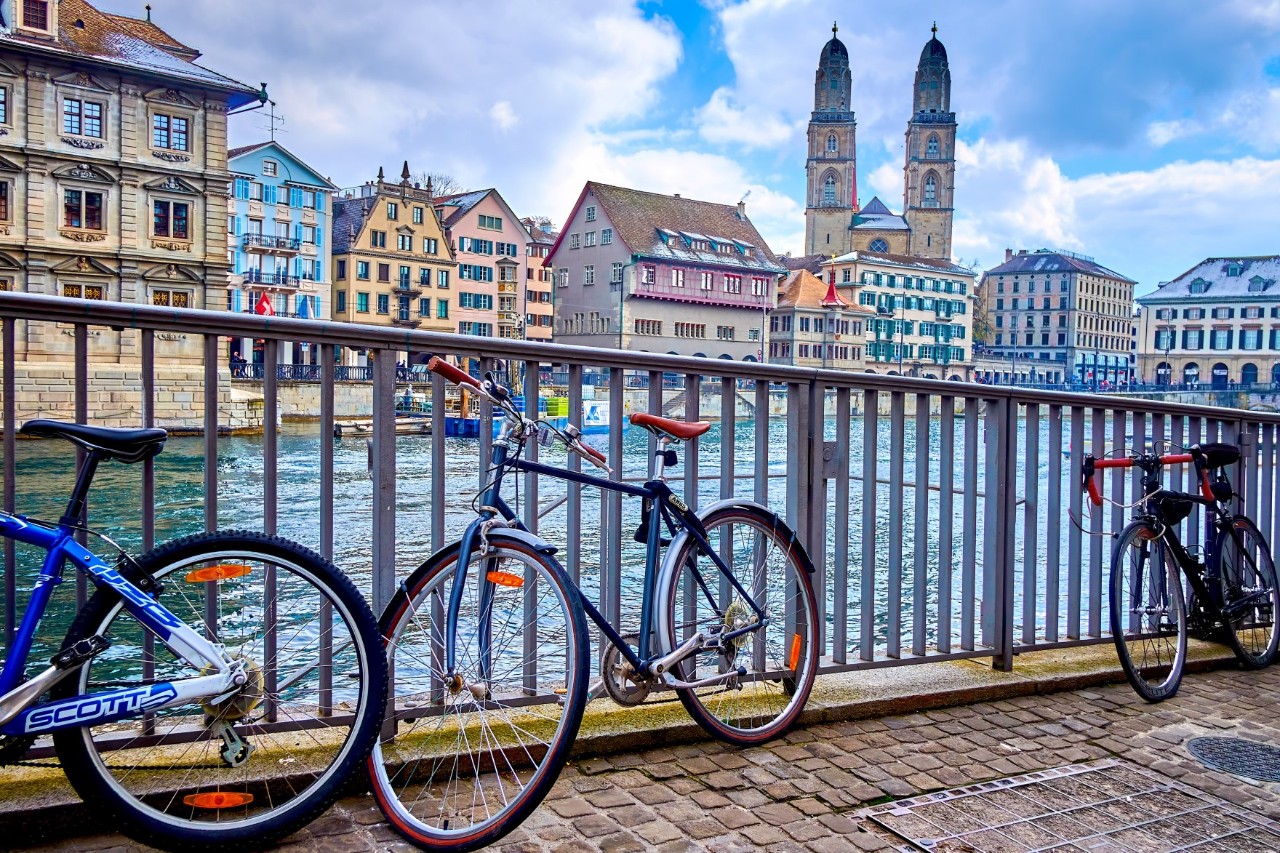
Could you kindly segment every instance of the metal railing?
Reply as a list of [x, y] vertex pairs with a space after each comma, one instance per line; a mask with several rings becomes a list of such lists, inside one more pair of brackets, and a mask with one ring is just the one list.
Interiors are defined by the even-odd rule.
[[[398, 363], [432, 352], [504, 372], [533, 412], [542, 398], [561, 397], [570, 422], [608, 405], [606, 431], [590, 438], [626, 478], [645, 479], [654, 439], [623, 428], [628, 409], [721, 424], [682, 450], [683, 494], [693, 507], [736, 494], [777, 508], [807, 546], [817, 567], [824, 672], [978, 657], [1008, 670], [1019, 651], [1104, 642], [1110, 538], [1127, 520], [1139, 481], [1116, 470], [1104, 490], [1120, 503], [1106, 510], [1082, 505], [1077, 473], [1084, 455], [1161, 441], [1179, 445], [1212, 440], [1240, 441], [1248, 452], [1231, 474], [1247, 510], [1272, 542], [1280, 528], [1275, 506], [1279, 415], [1146, 400], [443, 334], [422, 331], [0, 293], [3, 346], [3, 509], [15, 510], [15, 428], [28, 414], [16, 391], [27, 379], [26, 343], [62, 339], [47, 332], [59, 323], [72, 337], [70, 402], [44, 414], [88, 421], [97, 368], [92, 360], [114, 328], [122, 340], [110, 360], [111, 377], [133, 372], [143, 425], [155, 425], [169, 373], [161, 348], [181, 339], [202, 341], [202, 391], [190, 405], [203, 410], [203, 520], [211, 530], [230, 509], [222, 487], [248, 475], [261, 496], [260, 526], [300, 538], [337, 562], [362, 584], [376, 611], [388, 602], [400, 578], [461, 531], [468, 518], [463, 495], [480, 486], [493, 435], [483, 427], [474, 445], [448, 438], [445, 382], [429, 376], [431, 436], [403, 436], [398, 448], [396, 429]], [[320, 384], [317, 429], [328, 437], [342, 412], [334, 393], [343, 369], [283, 366], [262, 373], [262, 440], [238, 452], [263, 454], [262, 476], [253, 464], [219, 465], [219, 405], [227, 392], [226, 337], [264, 338], [264, 359], [275, 364], [283, 341], [307, 341], [321, 364], [332, 364], [337, 347], [369, 351], [373, 406], [368, 479], [345, 476], [336, 500], [344, 502], [340, 529], [335, 514], [335, 441], [299, 442], [281, 457], [281, 378], [316, 378]], [[559, 548], [558, 557], [610, 619], [627, 613], [644, 556], [630, 540], [640, 513], [618, 494], [596, 495], [582, 486], [522, 476], [519, 505], [525, 523]], [[299, 462], [313, 466], [315, 499], [280, 501], [276, 465], [286, 457], [295, 478]], [[153, 544], [158, 519], [153, 461], [146, 461], [139, 510], [144, 548]], [[5, 549], [5, 631], [12, 632], [17, 589], [14, 548]], [[119, 499], [94, 507], [90, 518], [104, 524], [127, 510]], [[1203, 519], [1193, 513], [1183, 541], [1203, 543]], [[1172, 468], [1169, 481], [1190, 483], [1191, 471]], [[527, 455], [561, 460], [535, 445]]]
[[288, 237], [253, 233], [243, 235], [242, 246], [247, 249], [252, 248], [275, 249], [293, 251], [300, 251], [301, 240]]

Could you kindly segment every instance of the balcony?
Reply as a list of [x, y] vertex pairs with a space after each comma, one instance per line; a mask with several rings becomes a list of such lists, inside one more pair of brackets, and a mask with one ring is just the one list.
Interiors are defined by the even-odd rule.
[[296, 253], [300, 251], [301, 240], [293, 238], [253, 233], [243, 235], [242, 242], [242, 247], [245, 251], [274, 253], [281, 252]]
[[519, 321], [519, 316], [517, 312], [509, 311], [498, 311], [497, 315], [499, 323], [513, 324]]
[[407, 311], [401, 310], [391, 315], [391, 321], [394, 326], [406, 328], [416, 328], [420, 325], [422, 318]]
[[517, 287], [514, 282], [499, 282], [498, 287], [498, 293], [517, 293]]
[[300, 287], [304, 279], [299, 276], [292, 276], [286, 273], [265, 271], [251, 268], [243, 273], [244, 284], [252, 284], [291, 287]]
[[407, 276], [399, 279], [396, 285], [395, 291], [398, 295], [407, 296], [416, 296], [421, 293], [423, 285], [421, 280], [415, 283]]

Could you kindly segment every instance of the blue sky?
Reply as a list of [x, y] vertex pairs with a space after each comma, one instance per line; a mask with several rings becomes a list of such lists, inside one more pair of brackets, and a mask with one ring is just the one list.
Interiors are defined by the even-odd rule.
[[[204, 53], [205, 64], [244, 81], [266, 81], [286, 120], [280, 141], [340, 185], [355, 185], [408, 159], [413, 169], [450, 173], [468, 187], [496, 186], [517, 211], [562, 220], [588, 178], [732, 204], [749, 190], [748, 212], [776, 252], [799, 252], [803, 237], [804, 143], [817, 58], [836, 18], [851, 57], [858, 138], [858, 183], [863, 203], [876, 193], [895, 210], [902, 206], [902, 143], [916, 62], [934, 19], [949, 52], [960, 131], [955, 248], [957, 259], [989, 268], [1003, 259], [1004, 248], [1058, 247], [1085, 253], [1139, 281], [1141, 293], [1210, 256], [1280, 253], [1280, 0], [1106, 0], [960, 0], [871, 4], [832, 0], [597, 0], [440, 2], [303, 0], [152, 0], [154, 21]], [[265, 121], [249, 114], [232, 119], [232, 143], [243, 144], [265, 136]], [[107, 11], [140, 15], [143, 0], [99, 0]]]

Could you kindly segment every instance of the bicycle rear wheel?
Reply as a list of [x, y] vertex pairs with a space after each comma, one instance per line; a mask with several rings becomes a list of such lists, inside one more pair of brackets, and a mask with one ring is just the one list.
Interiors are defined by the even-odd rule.
[[[456, 674], [447, 673], [444, 659], [445, 617], [461, 550], [457, 542], [433, 556], [404, 583], [382, 616], [381, 625], [393, 674], [395, 711], [398, 721], [395, 738], [376, 746], [367, 764], [375, 799], [392, 826], [407, 839], [424, 848], [471, 850], [491, 844], [515, 828], [536, 808], [557, 779], [580, 724], [587, 697], [589, 649], [584, 616], [577, 592], [557, 563], [526, 540], [493, 532], [488, 537], [489, 550], [471, 555], [456, 633]], [[487, 578], [494, 600], [481, 604], [481, 584]], [[481, 637], [489, 637], [488, 666], [482, 664]]]
[[1163, 540], [1151, 525], [1143, 521], [1136, 521], [1127, 526], [1121, 534], [1114, 552], [1110, 580], [1110, 618], [1112, 635], [1126, 677], [1139, 695], [1150, 702], [1159, 702], [1175, 694], [1180, 684], [1187, 651], [1187, 621], [1179, 567]]
[[[150, 712], [143, 717], [55, 732], [56, 749], [69, 780], [86, 803], [105, 810], [119, 828], [136, 839], [165, 849], [221, 851], [264, 847], [305, 825], [329, 807], [372, 748], [385, 707], [386, 671], [374, 616], [350, 580], [316, 554], [281, 538], [234, 531], [178, 539], [143, 556], [126, 575], [151, 577], [161, 586], [153, 595], [179, 620], [221, 643], [233, 659], [244, 662], [249, 682], [231, 696]], [[128, 612], [114, 590], [103, 588], [89, 600], [69, 629], [63, 648], [98, 634], [112, 645], [53, 690], [54, 699], [195, 677], [203, 673], [176, 656]]]
[[1267, 542], [1253, 522], [1244, 515], [1230, 518], [1229, 529], [1219, 531], [1215, 546], [1217, 574], [1221, 584], [1224, 618], [1228, 643], [1242, 663], [1248, 668], [1258, 668], [1269, 665], [1275, 658], [1280, 637], [1276, 631], [1275, 618], [1280, 609], [1280, 602], [1275, 568]]
[[[701, 519], [707, 533], [707, 542], [766, 615], [767, 623], [711, 649], [697, 651], [673, 668], [681, 681], [692, 682], [740, 670], [743, 674], [725, 681], [676, 691], [689, 714], [712, 735], [734, 745], [752, 745], [779, 736], [798, 719], [812, 688], [818, 662], [818, 617], [809, 558], [788, 527], [773, 513], [755, 504], [743, 503], [715, 507]], [[709, 636], [756, 625], [755, 614], [700, 545], [685, 533], [671, 547], [676, 550], [671, 569], [658, 580], [658, 617], [664, 650], [671, 650], [699, 630]]]

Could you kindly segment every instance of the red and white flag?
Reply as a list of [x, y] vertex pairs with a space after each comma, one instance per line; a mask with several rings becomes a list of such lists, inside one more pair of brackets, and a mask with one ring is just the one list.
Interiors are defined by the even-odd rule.
[[255, 312], [260, 315], [271, 316], [275, 316], [274, 308], [268, 294], [264, 292], [256, 303]]

